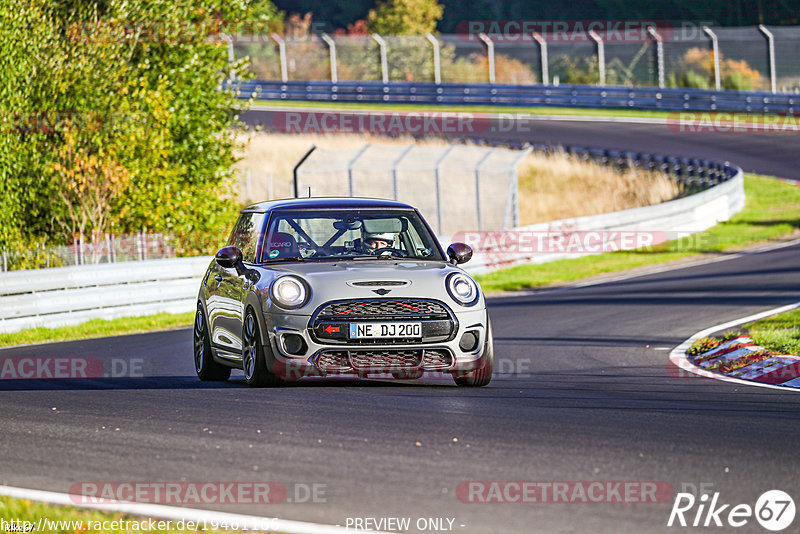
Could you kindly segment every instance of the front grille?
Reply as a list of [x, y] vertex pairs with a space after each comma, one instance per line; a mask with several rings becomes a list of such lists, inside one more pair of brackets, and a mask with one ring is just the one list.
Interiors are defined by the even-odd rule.
[[451, 367], [453, 364], [453, 356], [449, 351], [442, 349], [430, 349], [424, 351], [423, 364], [424, 368], [429, 370], [436, 369], [443, 369]]
[[327, 352], [320, 353], [316, 360], [316, 364], [319, 369], [326, 372], [343, 371], [349, 370], [351, 366], [348, 359], [348, 355], [347, 351], [325, 351]]
[[335, 302], [323, 307], [316, 316], [320, 319], [328, 320], [403, 319], [448, 319], [449, 315], [445, 307], [436, 301], [417, 299], [361, 299]]
[[423, 368], [427, 370], [446, 369], [452, 366], [454, 362], [453, 355], [449, 350], [442, 348], [434, 349], [380, 349], [368, 350], [364, 349], [354, 350], [324, 350], [318, 353], [312, 360], [321, 372], [342, 372], [353, 371], [363, 373], [382, 373]]
[[350, 354], [351, 363], [356, 370], [372, 370], [376, 372], [397, 369], [407, 369], [416, 368], [420, 366], [422, 359], [422, 350], [374, 350], [372, 351], [351, 351]]

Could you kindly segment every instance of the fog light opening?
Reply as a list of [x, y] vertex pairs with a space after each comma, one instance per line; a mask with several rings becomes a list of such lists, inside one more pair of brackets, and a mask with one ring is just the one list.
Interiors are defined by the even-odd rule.
[[301, 335], [297, 334], [284, 334], [282, 337], [283, 348], [288, 354], [297, 355], [302, 355], [306, 353], [307, 349], [307, 344]]
[[469, 352], [473, 351], [478, 347], [479, 339], [479, 335], [477, 331], [468, 331], [463, 334], [459, 343], [459, 348], [464, 352]]

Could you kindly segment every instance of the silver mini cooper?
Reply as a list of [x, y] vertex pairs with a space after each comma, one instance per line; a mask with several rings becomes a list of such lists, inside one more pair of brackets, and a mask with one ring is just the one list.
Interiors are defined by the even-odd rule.
[[227, 246], [218, 251], [201, 282], [194, 328], [194, 357], [196, 372], [202, 381], [227, 381], [233, 368], [242, 369], [249, 386], [278, 386], [284, 381], [309, 376], [355, 375], [360, 377], [415, 378], [451, 375], [459, 386], [485, 386], [491, 381], [493, 369], [493, 339], [484, 297], [479, 285], [457, 265], [470, 260], [473, 251], [465, 244], [455, 243], [444, 252], [427, 223], [416, 209], [406, 204], [384, 200], [348, 198], [310, 198], [259, 203], [242, 210]]

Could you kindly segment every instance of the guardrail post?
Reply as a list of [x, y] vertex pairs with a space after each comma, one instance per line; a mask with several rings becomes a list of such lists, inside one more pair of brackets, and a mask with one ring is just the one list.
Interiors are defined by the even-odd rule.
[[281, 75], [281, 79], [284, 83], [288, 81], [288, 70], [286, 48], [285, 42], [283, 38], [276, 33], [272, 33], [271, 36], [274, 41], [278, 44], [279, 50], [280, 65]]
[[352, 159], [348, 161], [347, 167], [348, 177], [348, 196], [353, 198], [354, 194], [353, 171], [353, 166], [357, 161], [370, 146], [370, 144], [366, 144], [360, 149]]
[[377, 43], [380, 49], [381, 72], [382, 76], [382, 80], [385, 85], [389, 82], [388, 63], [386, 45], [385, 41], [378, 33], [373, 33], [371, 36], [373, 40]]
[[294, 198], [299, 198], [299, 169], [302, 165], [315, 150], [317, 148], [314, 144], [312, 146], [293, 168], [293, 188]]
[[338, 83], [337, 61], [336, 52], [336, 45], [334, 40], [326, 33], [321, 33], [321, 39], [329, 46], [330, 60], [331, 82], [335, 84]]
[[717, 35], [707, 26], [703, 26], [703, 31], [710, 37], [712, 45], [714, 64], [715, 87], [717, 91], [721, 90], [720, 61], [720, 55]]
[[496, 78], [495, 71], [495, 61], [494, 44], [485, 32], [479, 34], [480, 39], [484, 42], [487, 48], [488, 66], [488, 71], [489, 83], [495, 83]]
[[437, 85], [442, 83], [441, 75], [441, 71], [440, 48], [438, 40], [431, 33], [427, 33], [426, 36], [427, 40], [431, 43], [433, 52], [434, 76], [434, 81]]
[[536, 41], [540, 48], [541, 73], [542, 79], [542, 83], [545, 85], [549, 85], [549, 76], [548, 53], [547, 43], [540, 33], [534, 32], [533, 31], [532, 36]]
[[598, 67], [599, 73], [599, 85], [604, 86], [606, 83], [606, 71], [604, 47], [604, 43], [601, 37], [594, 30], [590, 30], [589, 35], [595, 42], [597, 46]]
[[441, 195], [440, 178], [441, 164], [455, 147], [454, 145], [449, 145], [436, 161], [435, 164], [435, 190], [437, 213], [437, 235], [441, 235], [443, 225], [443, 221]]
[[393, 199], [398, 201], [398, 181], [397, 170], [399, 165], [404, 158], [410, 151], [414, 145], [408, 145], [392, 163], [391, 171], [392, 175]]
[[647, 31], [655, 41], [656, 47], [656, 58], [658, 82], [658, 88], [665, 88], [664, 58], [663, 47], [663, 42], [660, 34], [658, 34], [653, 26], [648, 26]]
[[476, 199], [477, 229], [481, 232], [483, 229], [482, 220], [481, 205], [480, 182], [480, 169], [483, 163], [495, 152], [496, 148], [490, 148], [487, 152], [476, 164], [474, 168], [475, 189]]
[[768, 45], [768, 57], [770, 74], [771, 90], [772, 93], [776, 93], [777, 89], [776, 85], [777, 81], [776, 76], [775, 58], [774, 35], [762, 23], [758, 27], [761, 32], [767, 37]]

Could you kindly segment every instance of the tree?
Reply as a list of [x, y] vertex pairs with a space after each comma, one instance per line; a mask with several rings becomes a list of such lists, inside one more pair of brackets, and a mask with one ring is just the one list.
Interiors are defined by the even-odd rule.
[[438, 23], [442, 18], [445, 9], [435, 0], [383, 0], [376, 9], [369, 11], [368, 20], [369, 31], [381, 34], [394, 35], [418, 35], [434, 32]]
[[[121, 0], [0, 0], [0, 121], [0, 206], [0, 246], [18, 247], [43, 235], [62, 243], [71, 237], [72, 220], [87, 233], [104, 230], [110, 223], [116, 232], [138, 231], [142, 228], [177, 235], [179, 252], [203, 252], [223, 241], [236, 206], [231, 194], [235, 160], [237, 115], [249, 102], [240, 98], [228, 78], [243, 79], [249, 77], [246, 59], [229, 63], [227, 44], [219, 34], [236, 32], [237, 22], [258, 21], [275, 30], [282, 27], [281, 15], [268, 0], [247, 0], [221, 5], [213, 0], [128, 2]], [[93, 206], [105, 211], [82, 220], [80, 210], [94, 211], [77, 196], [94, 194]], [[114, 185], [105, 189], [101, 182], [110, 180]]]

